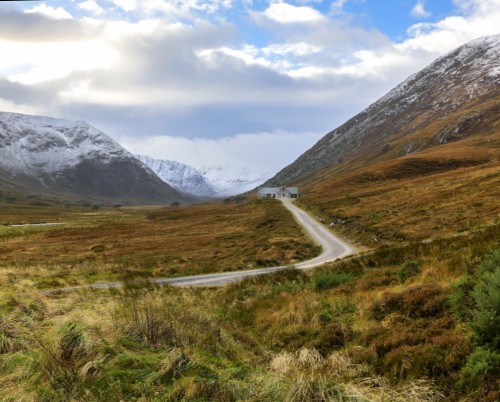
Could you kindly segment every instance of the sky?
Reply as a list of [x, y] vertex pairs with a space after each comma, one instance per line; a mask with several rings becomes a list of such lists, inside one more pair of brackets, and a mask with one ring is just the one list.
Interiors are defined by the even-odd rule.
[[500, 33], [500, 0], [122, 0], [47, 0], [42, 2], [0, 1], [0, 110], [86, 121], [109, 135], [132, 152], [162, 159], [176, 160], [196, 167], [218, 165], [235, 168], [248, 167], [260, 172], [275, 173], [298, 157], [324, 135], [361, 111], [407, 77], [423, 68], [436, 58], [475, 38]]

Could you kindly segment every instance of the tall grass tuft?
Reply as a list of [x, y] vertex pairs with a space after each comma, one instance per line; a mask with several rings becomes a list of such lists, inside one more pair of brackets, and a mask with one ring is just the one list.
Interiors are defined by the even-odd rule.
[[70, 321], [62, 324], [58, 331], [59, 338], [60, 356], [63, 361], [70, 363], [80, 358], [85, 354], [86, 348], [86, 340], [83, 327], [77, 323]]
[[0, 318], [0, 354], [3, 354], [15, 352], [22, 348], [22, 340], [21, 336], [19, 332], [12, 322], [10, 322], [1, 317]]
[[259, 396], [259, 400], [271, 401], [276, 400], [291, 402], [322, 401], [373, 402], [393, 401], [398, 402], [436, 402], [441, 401], [445, 398], [440, 392], [436, 391], [430, 382], [420, 381], [411, 383], [399, 389], [392, 389], [384, 379], [370, 375], [368, 366], [360, 364], [354, 364], [346, 354], [337, 351], [324, 359], [316, 349], [303, 348], [294, 353], [284, 352], [280, 353], [273, 358], [269, 365], [270, 372], [265, 379], [261, 379], [262, 386]]

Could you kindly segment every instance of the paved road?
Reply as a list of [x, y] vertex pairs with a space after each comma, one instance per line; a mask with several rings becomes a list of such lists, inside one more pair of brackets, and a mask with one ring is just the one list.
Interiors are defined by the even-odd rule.
[[[291, 211], [298, 223], [300, 223], [312, 239], [322, 247], [322, 253], [318, 256], [310, 260], [295, 264], [294, 267], [301, 270], [308, 269], [322, 265], [327, 262], [333, 261], [337, 259], [356, 254], [357, 250], [336, 236], [321, 223], [309, 215], [308, 213], [294, 205], [294, 201], [290, 199], [282, 199], [284, 206]], [[182, 286], [186, 287], [203, 286], [219, 286], [239, 281], [243, 278], [270, 273], [285, 269], [286, 265], [268, 268], [209, 274], [188, 276], [172, 278], [165, 278], [151, 279], [151, 283], [158, 284], [168, 284], [172, 286]], [[120, 282], [105, 283], [64, 288], [45, 291], [42, 293], [47, 294], [59, 292], [68, 292], [80, 289], [101, 289], [118, 288], [124, 285]]]

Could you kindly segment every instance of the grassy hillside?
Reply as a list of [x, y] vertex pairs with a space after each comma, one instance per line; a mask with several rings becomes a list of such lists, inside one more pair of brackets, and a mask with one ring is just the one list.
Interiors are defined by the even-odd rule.
[[365, 245], [378, 246], [402, 241], [421, 240], [464, 234], [500, 222], [500, 136], [497, 132], [486, 136], [480, 136], [432, 148], [425, 151], [379, 163], [343, 175], [333, 170], [321, 171], [303, 180], [313, 185], [303, 186], [304, 195], [299, 202], [304, 206], [312, 210], [338, 231], [350, 238]]
[[[387, 249], [307, 273], [291, 270], [217, 289], [192, 289], [154, 288], [136, 283], [119, 291], [84, 291], [48, 297], [41, 296], [26, 280], [4, 288], [1, 299], [0, 343], [1, 401], [206, 401], [303, 401], [322, 400], [341, 401], [437, 401], [448, 400], [497, 401], [498, 378], [493, 372], [478, 376], [472, 356], [481, 364], [498, 365], [498, 355], [483, 347], [467, 317], [460, 318], [460, 312], [473, 313], [481, 309], [473, 296], [470, 311], [451, 297], [459, 298], [464, 287], [449, 281], [446, 271], [440, 274], [436, 256], [454, 272], [489, 272], [488, 264], [500, 264], [500, 254], [490, 255], [500, 234], [497, 226], [477, 236], [458, 242], [445, 241]], [[481, 277], [470, 274], [467, 287], [478, 290]], [[466, 250], [470, 258], [459, 262], [455, 257], [457, 250]]]

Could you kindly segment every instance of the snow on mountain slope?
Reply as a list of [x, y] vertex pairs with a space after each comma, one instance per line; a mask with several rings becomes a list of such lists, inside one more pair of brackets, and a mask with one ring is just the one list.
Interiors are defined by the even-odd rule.
[[102, 195], [109, 197], [136, 197], [147, 200], [186, 200], [184, 196], [174, 191], [199, 198], [222, 197], [243, 193], [254, 188], [270, 176], [255, 173], [248, 169], [234, 169], [218, 167], [205, 168], [203, 172], [178, 162], [153, 159], [146, 156], [134, 156], [105, 134], [84, 122], [76, 122], [46, 117], [0, 112], [0, 169], [17, 178], [26, 177], [33, 180], [45, 188], [95, 196]]
[[187, 194], [197, 197], [215, 197], [217, 192], [217, 191], [204, 177], [199, 171], [192, 167], [175, 161], [154, 159], [147, 156], [140, 155], [136, 155], [138, 159], [151, 169], [154, 172], [165, 182], [169, 184], [176, 189]]
[[[497, 115], [500, 80], [500, 35], [493, 35], [470, 42], [439, 58], [424, 69], [410, 77], [366, 109], [326, 135], [294, 162], [278, 173], [269, 183], [280, 185], [293, 183], [317, 170], [343, 164], [348, 169], [391, 158], [411, 154], [441, 144], [457, 140], [480, 131], [482, 126]], [[420, 133], [417, 139], [416, 133]]]
[[252, 190], [263, 183], [273, 175], [273, 173], [266, 173], [258, 172], [249, 168], [235, 168], [218, 166], [200, 167], [199, 169], [205, 178], [214, 188], [215, 186], [217, 195], [221, 197], [236, 195]]
[[31, 116], [12, 113], [0, 112], [0, 175], [11, 181], [27, 183], [30, 188], [57, 193], [72, 194], [95, 200], [115, 200], [128, 203], [167, 203], [173, 201], [186, 201], [187, 198], [162, 181], [151, 171], [120, 145], [105, 134], [84, 122], [75, 122], [38, 116]]
[[30, 175], [36, 172], [50, 174], [58, 172], [68, 167], [76, 165], [86, 158], [102, 158], [101, 162], [103, 163], [113, 158], [130, 158], [130, 154], [116, 142], [101, 132], [84, 122], [75, 122], [39, 116], [29, 116], [18, 114], [0, 112], [0, 165], [14, 174], [23, 173]]
[[248, 168], [240, 168], [216, 166], [203, 167], [198, 169], [175, 161], [155, 159], [147, 156], [139, 155], [135, 156], [159, 176], [162, 180], [183, 193], [199, 198], [209, 198], [226, 197], [244, 193], [253, 189], [260, 185], [266, 180], [272, 176], [272, 173], [260, 173]]

